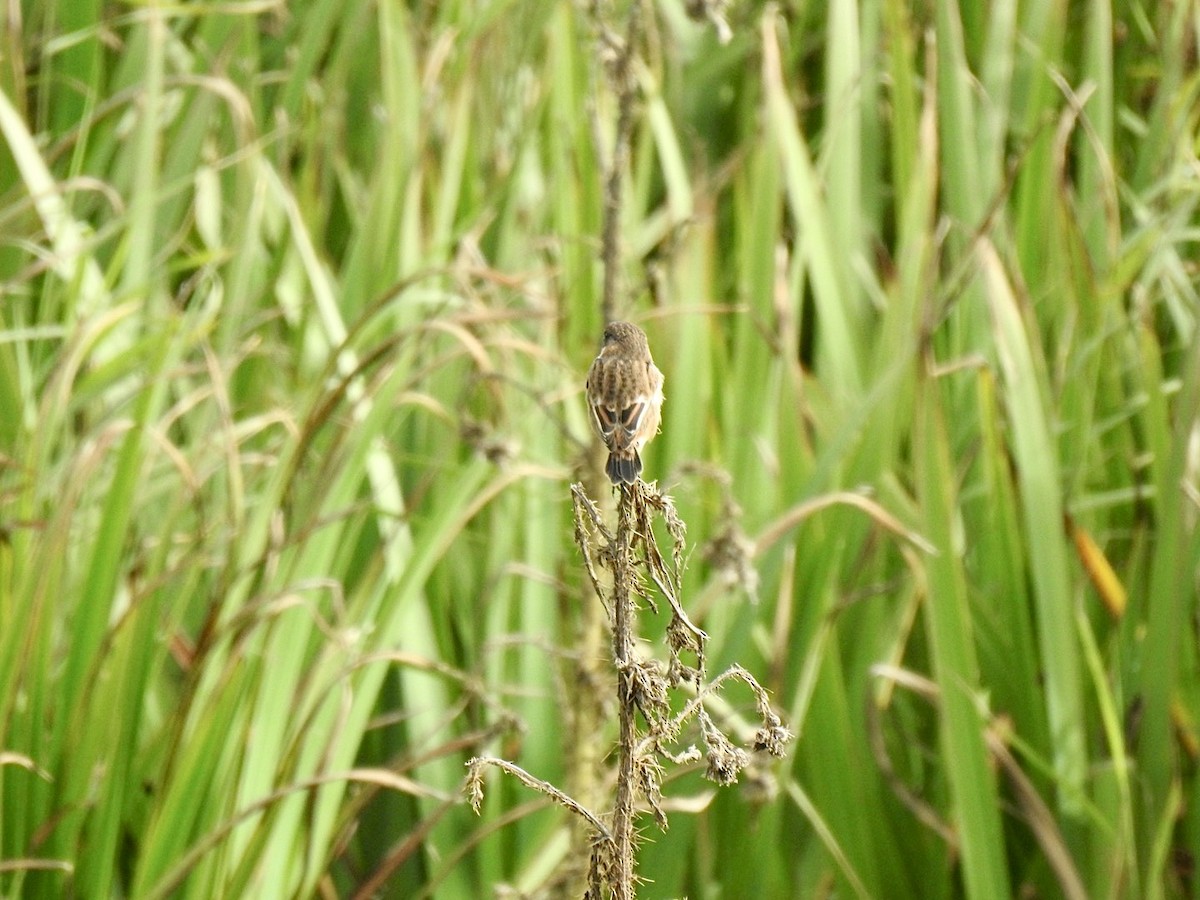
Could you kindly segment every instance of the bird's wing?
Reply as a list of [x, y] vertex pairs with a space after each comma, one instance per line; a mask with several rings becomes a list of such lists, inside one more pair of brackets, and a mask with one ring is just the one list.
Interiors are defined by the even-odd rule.
[[[589, 407], [596, 430], [611, 451], [618, 452], [637, 448], [657, 432], [659, 410], [662, 400], [663, 375], [652, 362], [646, 362], [648, 392], [638, 394], [630, 398], [622, 398], [624, 405], [616, 406], [605, 403], [590, 403]], [[589, 375], [587, 392], [590, 397], [594, 395], [592, 378], [600, 378], [603, 382], [603, 373], [597, 373], [595, 367]]]
[[633, 402], [621, 409], [616, 409], [603, 405], [595, 404], [590, 407], [597, 430], [610, 450], [622, 450], [632, 446], [638, 434], [652, 399], [648, 397], [638, 396]]

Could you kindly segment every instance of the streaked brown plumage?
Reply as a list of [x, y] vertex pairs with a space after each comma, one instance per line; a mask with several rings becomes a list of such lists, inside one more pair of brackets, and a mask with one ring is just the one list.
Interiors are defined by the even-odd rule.
[[610, 451], [606, 472], [614, 484], [634, 483], [642, 473], [641, 448], [658, 433], [663, 399], [663, 375], [654, 364], [645, 332], [629, 322], [613, 322], [606, 327], [602, 346], [589, 371], [587, 382], [587, 398], [594, 428]]

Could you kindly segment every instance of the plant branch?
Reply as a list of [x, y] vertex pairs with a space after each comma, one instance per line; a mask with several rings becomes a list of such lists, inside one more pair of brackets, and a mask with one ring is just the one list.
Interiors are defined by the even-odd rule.
[[634, 0], [630, 4], [624, 40], [620, 42], [611, 69], [611, 79], [617, 95], [617, 120], [613, 146], [605, 181], [601, 255], [603, 270], [602, 313], [605, 323], [615, 320], [621, 266], [620, 233], [623, 175], [628, 162], [637, 81], [632, 76], [632, 60], [640, 33], [641, 23], [640, 0]]
[[518, 765], [497, 757], [481, 756], [475, 757], [467, 761], [468, 775], [466, 789], [472, 809], [477, 813], [483, 797], [482, 780], [483, 769], [488, 766], [497, 768], [515, 777], [525, 785], [553, 799], [558, 803], [589, 822], [601, 838], [607, 841], [612, 841], [612, 835], [602, 821], [590, 811], [567, 794], [547, 781], [537, 778]]

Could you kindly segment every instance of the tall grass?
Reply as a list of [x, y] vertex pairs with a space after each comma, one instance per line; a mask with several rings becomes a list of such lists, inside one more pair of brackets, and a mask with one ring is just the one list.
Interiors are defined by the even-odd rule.
[[[627, 8], [541, 0], [423, 4], [318, 0], [131, 5], [36, 0], [5, 6], [0, 72], [0, 895], [39, 897], [485, 896], [503, 885], [532, 894], [572, 884], [585, 852], [564, 815], [517, 784], [497, 780], [476, 819], [460, 796], [467, 757], [494, 753], [563, 788], [603, 798], [615, 729], [579, 713], [591, 703], [603, 722], [613, 680], [576, 678], [604, 650], [589, 633], [593, 599], [573, 543], [568, 483], [595, 467], [580, 399], [600, 328], [602, 179], [616, 116], [598, 23], [621, 23]], [[663, 433], [649, 448], [646, 471], [673, 495], [693, 548], [682, 589], [717, 672], [736, 659], [761, 677], [798, 736], [789, 757], [716, 796], [693, 769], [666, 783], [670, 831], [647, 832], [639, 862], [643, 896], [1197, 896], [1200, 530], [1197, 232], [1200, 190], [1197, 5], [1112, 2], [733, 4], [727, 45], [675, 0], [646, 5], [622, 223], [624, 314], [645, 324], [667, 385]], [[727, 692], [729, 727], [751, 720], [752, 696]]]

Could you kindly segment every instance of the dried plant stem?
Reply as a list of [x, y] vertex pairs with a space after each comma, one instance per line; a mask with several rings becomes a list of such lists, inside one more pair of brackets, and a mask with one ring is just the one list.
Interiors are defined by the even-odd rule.
[[631, 0], [625, 34], [611, 68], [611, 78], [617, 94], [617, 119], [612, 151], [605, 182], [601, 256], [603, 267], [602, 311], [605, 323], [616, 319], [616, 304], [621, 268], [620, 237], [620, 215], [622, 199], [622, 177], [628, 161], [636, 83], [632, 75], [631, 65], [640, 31], [640, 0]]
[[[611, 676], [610, 619], [604, 602], [581, 603], [578, 613], [580, 619], [573, 689], [569, 706], [567, 749], [569, 756], [569, 783], [572, 794], [584, 805], [595, 810], [603, 809], [611, 799], [607, 753], [602, 742], [593, 739], [610, 723], [606, 699], [612, 696], [608, 683]], [[572, 817], [572, 853], [580, 869], [588, 872], [588, 888], [579, 881], [570, 894], [600, 900], [601, 892], [591, 888], [592, 877], [598, 878], [607, 865], [598, 865], [596, 833], [582, 817]], [[582, 549], [587, 543], [585, 527], [603, 529], [601, 511], [580, 484], [571, 487], [577, 517], [575, 541]], [[597, 598], [602, 600], [608, 595], [589, 554], [584, 551], [583, 559]], [[601, 855], [605, 860], [612, 844], [606, 844]], [[597, 483], [595, 493], [601, 496], [601, 488]], [[604, 478], [597, 466], [593, 471]]]
[[491, 756], [479, 756], [468, 760], [468, 791], [472, 805], [476, 808], [482, 799], [482, 770], [490, 766], [501, 770], [516, 778], [528, 787], [549, 797], [585, 820], [591, 825], [597, 835], [606, 840], [610, 839], [610, 835], [602, 822], [589, 810], [581, 805], [573, 798], [552, 784], [534, 776], [521, 767], [507, 760]]
[[[705, 675], [706, 633], [691, 622], [682, 604], [681, 591], [686, 529], [670, 498], [641, 480], [620, 489], [615, 530], [607, 526], [599, 508], [579, 483], [571, 486], [574, 515], [574, 533], [588, 577], [611, 621], [613, 661], [617, 686], [619, 738], [614, 804], [608, 829], [599, 835], [593, 830], [585, 900], [633, 900], [637, 880], [635, 860], [637, 802], [645, 801], [661, 829], [668, 827], [661, 794], [664, 760], [683, 765], [704, 757], [707, 763], [706, 777], [720, 785], [731, 785], [752, 761], [751, 750], [781, 757], [792, 735], [772, 708], [766, 691], [749, 672], [735, 664], [709, 683]], [[741, 681], [753, 691], [760, 725], [748, 747], [735, 746], [704, 708], [704, 701], [729, 681]], [[667, 662], [637, 657], [638, 600], [643, 598], [654, 612], [659, 611], [646, 585], [654, 584], [669, 603], [671, 619], [666, 629]], [[678, 754], [669, 749], [679, 738], [689, 719], [699, 724], [705, 750], [693, 746]], [[672, 714], [669, 693], [684, 685], [693, 685], [697, 695], [677, 714]], [[666, 557], [657, 546], [652, 519], [660, 516], [671, 539], [671, 553]], [[612, 572], [611, 589], [602, 584], [600, 569]]]
[[631, 671], [634, 642], [634, 620], [636, 613], [633, 598], [632, 522], [631, 503], [633, 494], [640, 489], [640, 483], [622, 488], [618, 509], [618, 521], [615, 545], [613, 549], [613, 649], [617, 680], [619, 731], [619, 755], [613, 825], [615, 863], [612, 884], [616, 900], [632, 900], [634, 872], [634, 826], [635, 804], [634, 762], [637, 749], [636, 708]]
[[[634, 894], [635, 753], [637, 741], [635, 689], [631, 670], [634, 644], [633, 558], [632, 495], [641, 485], [621, 489], [616, 539], [613, 548], [613, 653], [616, 670], [619, 714], [619, 759], [613, 820], [613, 868], [608, 878], [615, 900], [632, 900]], [[628, 162], [636, 86], [631, 70], [640, 30], [640, 0], [631, 0], [624, 36], [609, 74], [617, 96], [617, 122], [605, 181], [601, 255], [603, 270], [602, 313], [605, 323], [615, 320], [621, 269], [620, 226], [623, 177]]]

